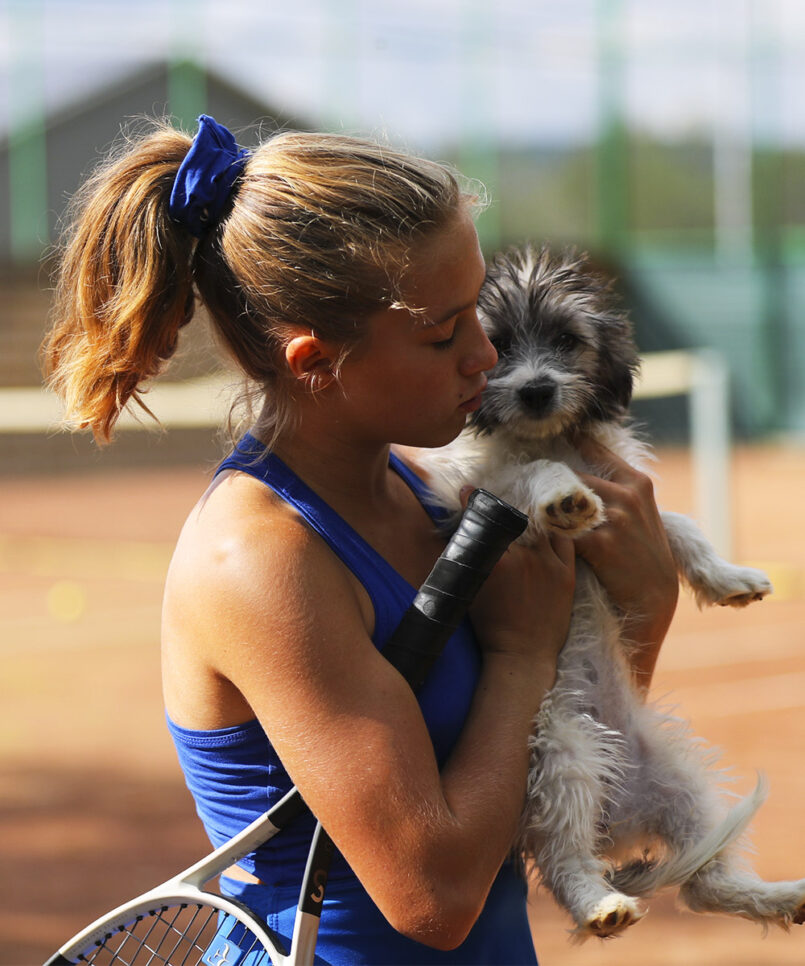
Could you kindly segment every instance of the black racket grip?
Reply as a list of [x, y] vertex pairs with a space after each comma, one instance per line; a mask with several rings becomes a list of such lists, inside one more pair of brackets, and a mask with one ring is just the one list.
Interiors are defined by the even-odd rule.
[[511, 542], [524, 532], [528, 522], [527, 517], [516, 509], [485, 490], [477, 489], [470, 495], [467, 506], [456, 530], [383, 650], [383, 654], [400, 672], [416, 692], [422, 685], [430, 669], [449, 638], [461, 622], [480, 587]]

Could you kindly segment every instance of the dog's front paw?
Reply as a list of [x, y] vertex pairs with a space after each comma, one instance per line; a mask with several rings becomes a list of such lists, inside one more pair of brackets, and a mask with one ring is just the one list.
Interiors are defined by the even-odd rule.
[[549, 529], [571, 535], [581, 533], [594, 528], [605, 520], [604, 506], [599, 496], [580, 482], [577, 487], [569, 491], [563, 489], [548, 495], [543, 499], [540, 509], [545, 526]]
[[601, 900], [596, 904], [587, 920], [579, 931], [586, 934], [606, 938], [613, 937], [641, 919], [645, 915], [645, 911], [636, 900], [621, 893], [612, 893]]
[[716, 604], [722, 606], [742, 607], [762, 599], [773, 591], [773, 587], [766, 574], [757, 569], [727, 564], [723, 564], [718, 573], [711, 575], [706, 584], [700, 584], [694, 588], [698, 604]]

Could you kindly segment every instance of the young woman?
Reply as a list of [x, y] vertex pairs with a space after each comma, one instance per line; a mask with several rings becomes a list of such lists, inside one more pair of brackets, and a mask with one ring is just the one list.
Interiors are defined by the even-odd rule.
[[[478, 204], [449, 169], [366, 141], [327, 135], [281, 134], [246, 156], [226, 130], [204, 116], [195, 140], [163, 126], [102, 167], [80, 194], [62, 262], [53, 329], [45, 348], [51, 383], [63, 396], [69, 420], [106, 442], [121, 410], [170, 357], [199, 296], [228, 352], [261, 392], [262, 409], [185, 522], [168, 577], [163, 622], [164, 684], [168, 723], [205, 827], [216, 845], [243, 827], [295, 784], [338, 847], [325, 902], [316, 954], [326, 963], [535, 963], [522, 883], [508, 857], [524, 794], [529, 726], [553, 677], [571, 613], [575, 548], [566, 538], [544, 539], [535, 550], [510, 549], [483, 588], [468, 620], [451, 639], [418, 698], [382, 655], [382, 647], [445, 543], [422, 484], [391, 446], [442, 446], [459, 433], [497, 359], [475, 313], [485, 269], [472, 218]], [[583, 541], [583, 552], [634, 624], [637, 670], [648, 676], [675, 607], [676, 579], [647, 480], [614, 460], [613, 480], [592, 481], [609, 505], [610, 522]], [[301, 819], [241, 863], [223, 883], [288, 939], [313, 822]]]

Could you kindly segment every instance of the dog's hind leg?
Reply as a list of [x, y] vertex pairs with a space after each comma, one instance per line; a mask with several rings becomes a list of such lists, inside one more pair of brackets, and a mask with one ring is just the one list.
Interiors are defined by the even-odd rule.
[[664, 887], [681, 885], [740, 836], [764, 799], [765, 789], [761, 781], [754, 792], [730, 810], [725, 809], [716, 781], [724, 775], [711, 767], [714, 755], [690, 737], [686, 723], [643, 705], [635, 710], [630, 746], [635, 767], [633, 778], [614, 818], [616, 822], [633, 822], [647, 841], [660, 846], [651, 857], [629, 863], [613, 872], [612, 879], [616, 886], [638, 896], [647, 897]]
[[562, 712], [562, 698], [569, 699], [568, 695], [552, 695], [545, 699], [538, 718], [538, 729], [532, 744], [533, 758], [522, 841], [524, 853], [538, 865], [542, 883], [551, 891], [558, 903], [568, 910], [577, 926], [573, 936], [579, 941], [591, 936], [607, 937], [615, 935], [645, 914], [635, 899], [614, 889], [605, 876], [609, 866], [601, 859], [602, 829], [605, 825], [608, 794], [620, 780], [621, 766], [612, 756], [618, 739], [589, 715]]
[[690, 878], [682, 887], [681, 896], [692, 911], [737, 915], [760, 923], [765, 927], [773, 923], [786, 929], [792, 924], [802, 924], [805, 920], [805, 880], [769, 882], [763, 880], [750, 870], [741, 868], [728, 853], [712, 860]]
[[784, 927], [805, 920], [805, 880], [789, 882], [765, 882], [744, 865], [735, 845], [765, 798], [765, 784], [761, 779], [754, 791], [726, 813], [714, 780], [715, 776], [706, 766], [700, 754], [684, 731], [674, 734], [665, 718], [666, 728], [646, 727], [646, 719], [638, 739], [641, 747], [635, 786], [640, 789], [639, 807], [643, 827], [648, 835], [664, 842], [669, 852], [663, 861], [648, 864], [637, 862], [616, 871], [612, 877], [614, 886], [645, 898], [664, 886], [681, 885], [681, 899], [694, 911], [739, 915], [765, 924], [774, 923]]

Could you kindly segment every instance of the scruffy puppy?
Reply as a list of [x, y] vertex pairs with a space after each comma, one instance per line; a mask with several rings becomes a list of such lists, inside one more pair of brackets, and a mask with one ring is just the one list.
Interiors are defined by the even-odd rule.
[[[535, 722], [528, 793], [519, 846], [528, 861], [538, 865], [542, 881], [574, 918], [576, 938], [613, 936], [645, 914], [638, 900], [674, 884], [692, 910], [735, 914], [785, 927], [805, 916], [805, 880], [766, 884], [745, 866], [734, 843], [766, 795], [763, 784], [729, 811], [724, 806], [708, 756], [679, 721], [645, 704], [634, 683], [622, 624], [590, 568], [579, 561], [571, 630], [559, 659], [557, 680]], [[635, 466], [643, 466], [651, 454], [629, 429], [627, 412], [637, 360], [628, 319], [618, 308], [609, 283], [593, 274], [571, 253], [557, 256], [530, 248], [499, 257], [490, 268], [479, 306], [482, 321], [499, 354], [480, 408], [459, 440], [440, 450], [417, 452], [417, 461], [440, 501], [457, 511], [459, 490], [465, 483], [484, 487], [526, 512], [531, 522], [524, 539], [545, 528], [574, 536], [604, 521], [606, 508], [574, 471], [606, 474], [606, 467], [585, 466], [572, 441], [581, 430]], [[691, 520], [678, 514], [662, 514], [680, 577], [690, 586], [699, 604], [744, 605], [772, 591], [764, 573], [722, 561]]]

